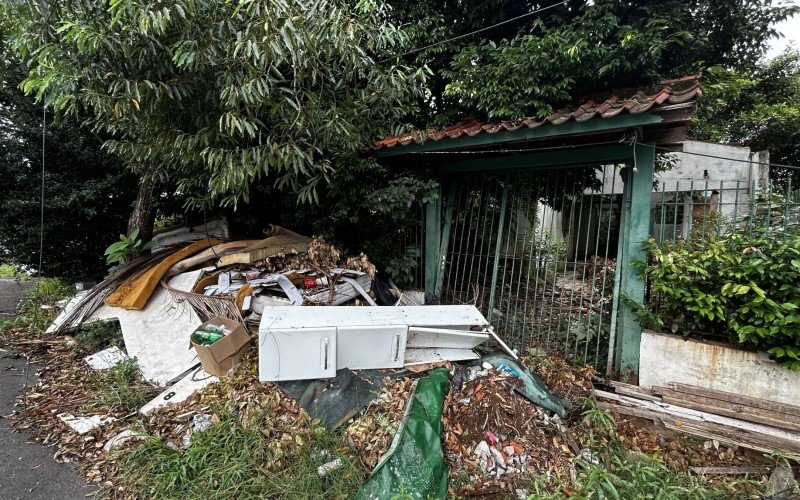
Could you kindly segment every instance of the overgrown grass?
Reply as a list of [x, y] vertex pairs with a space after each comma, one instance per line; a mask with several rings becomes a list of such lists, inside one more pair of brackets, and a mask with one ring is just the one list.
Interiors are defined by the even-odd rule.
[[114, 346], [122, 349], [124, 345], [121, 328], [119, 322], [113, 321], [96, 321], [88, 323], [84, 323], [75, 335], [75, 346], [74, 351], [76, 357], [83, 357]]
[[[236, 415], [229, 413], [205, 431], [194, 434], [190, 448], [178, 452], [159, 438], [152, 438], [127, 451], [120, 484], [136, 496], [143, 498], [179, 498], [183, 499], [228, 498], [321, 498], [351, 498], [366, 478], [348, 453], [341, 437], [321, 429], [311, 432], [312, 438], [294, 450], [284, 449], [280, 467], [268, 466], [277, 458], [275, 441], [280, 439], [256, 425], [242, 426]], [[317, 473], [317, 467], [337, 458], [342, 460], [343, 466], [321, 478]]]
[[30, 279], [30, 275], [26, 273], [21, 271], [16, 265], [5, 263], [0, 263], [0, 279], [16, 279], [25, 280]]
[[733, 489], [711, 485], [698, 476], [675, 471], [656, 455], [651, 456], [626, 450], [616, 437], [614, 420], [610, 413], [589, 404], [583, 415], [582, 425], [586, 431], [587, 444], [594, 455], [600, 459], [599, 465], [580, 458], [575, 460], [576, 474], [574, 478], [560, 478], [542, 475], [533, 476], [528, 488], [529, 500], [560, 500], [569, 498], [588, 499], [637, 499], [641, 498], [667, 500], [690, 499], [719, 499], [736, 497], [740, 494], [747, 497], [744, 491], [748, 486], [751, 491], [755, 489], [755, 481], [741, 480], [728, 486]]
[[140, 380], [138, 365], [135, 359], [127, 359], [106, 370], [93, 372], [90, 380], [94, 394], [104, 406], [116, 410], [123, 410], [127, 412], [133, 412], [137, 410], [151, 399], [156, 391]]
[[59, 311], [55, 308], [49, 308], [43, 309], [42, 306], [52, 306], [60, 300], [73, 296], [76, 292], [72, 286], [58, 279], [45, 278], [39, 283], [38, 290], [36, 286], [24, 293], [18, 313], [14, 318], [0, 322], [0, 331], [10, 328], [25, 327], [32, 327], [38, 331], [43, 331], [53, 320]]

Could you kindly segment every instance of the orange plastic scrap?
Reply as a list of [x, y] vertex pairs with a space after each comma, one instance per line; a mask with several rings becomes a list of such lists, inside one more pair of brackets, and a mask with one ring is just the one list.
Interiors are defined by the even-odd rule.
[[174, 264], [199, 251], [220, 243], [216, 238], [207, 238], [193, 243], [182, 249], [170, 255], [159, 263], [140, 275], [133, 277], [119, 285], [104, 301], [107, 306], [120, 307], [130, 310], [142, 310], [167, 270]]

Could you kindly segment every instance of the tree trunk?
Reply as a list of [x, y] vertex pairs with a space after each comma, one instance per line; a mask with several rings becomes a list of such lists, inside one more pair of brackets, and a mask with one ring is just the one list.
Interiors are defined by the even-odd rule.
[[152, 239], [155, 219], [155, 201], [156, 181], [151, 178], [146, 178], [139, 183], [139, 190], [128, 223], [128, 234], [131, 234], [134, 230], [139, 229], [139, 238], [146, 243]]

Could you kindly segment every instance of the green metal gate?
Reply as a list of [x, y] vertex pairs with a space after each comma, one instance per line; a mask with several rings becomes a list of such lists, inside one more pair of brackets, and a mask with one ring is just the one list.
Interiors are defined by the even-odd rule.
[[578, 363], [592, 363], [599, 369], [607, 367], [617, 313], [615, 298], [619, 289], [619, 280], [615, 273], [622, 201], [622, 184], [618, 167], [611, 165], [603, 167], [587, 166], [563, 167], [549, 169], [463, 175], [458, 179], [447, 179], [450, 188], [442, 204], [450, 235], [438, 282], [439, 291], [444, 303], [473, 303], [484, 312], [500, 336], [522, 350], [532, 348], [560, 354]]

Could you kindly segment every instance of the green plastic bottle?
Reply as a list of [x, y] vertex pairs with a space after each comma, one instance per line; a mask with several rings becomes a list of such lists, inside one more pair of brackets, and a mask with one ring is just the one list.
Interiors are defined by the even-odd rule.
[[193, 335], [193, 339], [196, 344], [205, 345], [209, 345], [213, 344], [222, 338], [224, 335], [218, 331], [201, 329], [196, 331]]

